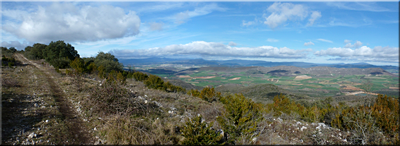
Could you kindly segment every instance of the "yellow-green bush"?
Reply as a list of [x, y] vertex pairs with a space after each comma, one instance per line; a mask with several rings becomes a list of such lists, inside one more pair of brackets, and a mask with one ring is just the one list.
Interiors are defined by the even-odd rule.
[[186, 138], [181, 142], [181, 144], [186, 145], [218, 145], [218, 144], [222, 145], [225, 144], [220, 142], [221, 138], [224, 136], [217, 133], [213, 130], [210, 128], [214, 125], [212, 121], [209, 126], [206, 122], [202, 121], [202, 116], [198, 116], [188, 121], [187, 120], [186, 124], [181, 131], [182, 135]]
[[234, 96], [230, 95], [220, 98], [220, 100], [224, 105], [225, 110], [222, 116], [217, 118], [217, 120], [221, 126], [224, 131], [228, 134], [228, 143], [233, 144], [237, 141], [249, 141], [260, 134], [256, 132], [257, 128], [257, 123], [262, 119], [261, 106], [255, 103], [250, 99], [246, 98], [241, 94], [235, 94]]

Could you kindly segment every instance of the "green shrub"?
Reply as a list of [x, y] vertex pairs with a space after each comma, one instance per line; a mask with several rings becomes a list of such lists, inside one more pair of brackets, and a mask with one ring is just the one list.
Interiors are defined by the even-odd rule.
[[8, 66], [11, 68], [13, 65], [14, 67], [14, 62], [8, 62]]
[[218, 145], [218, 144], [222, 145], [225, 143], [219, 143], [223, 136], [217, 133], [213, 130], [211, 128], [213, 125], [213, 121], [209, 126], [206, 122], [202, 121], [202, 116], [198, 116], [188, 121], [187, 120], [186, 124], [181, 131], [182, 135], [182, 136], [186, 138], [181, 142], [181, 144], [186, 145]]
[[145, 82], [145, 84], [148, 88], [157, 89], [163, 90], [164, 88], [163, 83], [164, 85], [164, 81], [159, 77], [154, 75], [150, 75], [148, 79]]
[[262, 120], [261, 110], [261, 106], [255, 103], [250, 99], [246, 98], [241, 94], [235, 94], [234, 96], [230, 95], [225, 97], [221, 97], [220, 100], [224, 105], [225, 110], [222, 117], [217, 117], [217, 121], [218, 121], [222, 128], [228, 135], [228, 143], [233, 144], [237, 141], [246, 141], [248, 142], [260, 134], [256, 132], [257, 128], [257, 123]]
[[148, 79], [148, 75], [141, 72], [137, 72], [133, 73], [133, 78], [138, 81], [143, 81]]

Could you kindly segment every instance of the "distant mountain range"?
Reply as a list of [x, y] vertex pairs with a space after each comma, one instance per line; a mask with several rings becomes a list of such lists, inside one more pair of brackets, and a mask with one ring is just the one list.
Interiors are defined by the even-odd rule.
[[338, 68], [381, 68], [389, 72], [394, 73], [398, 73], [400, 67], [394, 66], [389, 65], [379, 66], [366, 63], [360, 63], [346, 64], [342, 63], [334, 64], [319, 64], [315, 63], [297, 62], [274, 62], [254, 60], [241, 60], [237, 59], [231, 60], [215, 60], [193, 59], [177, 59], [167, 58], [151, 57], [153, 58], [139, 59], [119, 59], [119, 61], [125, 65], [140, 65], [163, 64], [167, 64], [165, 63], [171, 64], [194, 65], [217, 66], [241, 67], [242, 66], [260, 66], [264, 67], [287, 66], [293, 66], [302, 68], [306, 68], [322, 66]]

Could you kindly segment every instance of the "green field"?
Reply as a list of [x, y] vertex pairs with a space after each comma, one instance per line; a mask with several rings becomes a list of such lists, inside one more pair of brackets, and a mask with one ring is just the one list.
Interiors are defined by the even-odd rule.
[[[378, 93], [387, 93], [394, 96], [398, 97], [397, 90], [388, 89], [391, 87], [399, 87], [398, 77], [386, 76], [376, 76], [354, 75], [334, 75], [330, 77], [320, 77], [307, 74], [303, 74], [313, 78], [297, 80], [295, 76], [274, 76], [267, 74], [249, 74], [243, 71], [241, 72], [234, 72], [232, 71], [228, 72], [208, 70], [190, 73], [192, 74], [185, 74], [191, 77], [189, 78], [178, 78], [186, 82], [194, 85], [203, 87], [207, 86], [211, 86], [216, 87], [220, 85], [229, 84], [238, 84], [248, 86], [267, 83], [282, 87], [288, 90], [295, 92], [304, 92], [301, 90], [307, 90], [311, 95], [318, 96], [333, 96], [336, 94], [344, 94], [341, 92], [350, 92], [348, 91], [344, 91], [340, 88], [346, 86], [363, 89], [363, 84], [368, 80], [372, 83], [371, 92]], [[163, 74], [158, 71], [156, 75], [162, 77], [173, 78], [178, 79], [177, 75], [169, 74]], [[214, 75], [215, 77], [206, 79], [198, 77], [209, 77]]]

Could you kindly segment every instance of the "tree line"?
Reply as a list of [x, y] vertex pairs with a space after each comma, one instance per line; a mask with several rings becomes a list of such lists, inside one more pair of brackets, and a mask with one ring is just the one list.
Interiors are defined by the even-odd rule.
[[36, 43], [31, 46], [27, 46], [25, 49], [24, 54], [27, 58], [34, 60], [44, 59], [58, 71], [61, 69], [66, 69], [66, 75], [73, 75], [79, 77], [85, 74], [89, 74], [96, 75], [100, 78], [104, 78], [108, 81], [124, 84], [127, 78], [132, 78], [138, 81], [143, 81], [147, 87], [154, 89], [164, 90], [170, 92], [181, 92], [185, 93], [187, 89], [181, 88], [183, 87], [173, 85], [169, 82], [164, 82], [160, 77], [153, 75], [148, 75], [141, 72], [137, 72], [133, 70], [123, 70], [123, 64], [118, 62], [118, 60], [115, 56], [110, 53], [99, 52], [95, 57], [85, 57], [81, 58], [80, 56], [73, 46], [70, 44], [60, 40], [61, 41], [51, 42], [48, 45], [44, 44]]

